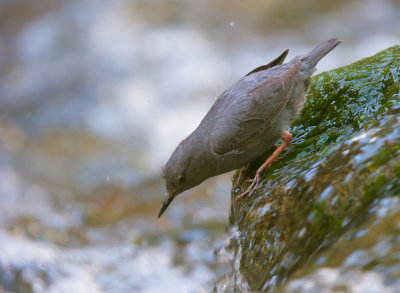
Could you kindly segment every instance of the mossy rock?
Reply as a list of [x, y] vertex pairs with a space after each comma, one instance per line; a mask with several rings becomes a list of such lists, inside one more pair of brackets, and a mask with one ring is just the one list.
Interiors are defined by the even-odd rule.
[[[267, 291], [285, 283], [293, 274], [330, 247], [345, 233], [365, 223], [371, 216], [371, 212], [381, 199], [393, 197], [400, 194], [400, 46], [394, 46], [375, 55], [347, 66], [326, 72], [313, 77], [306, 104], [300, 116], [295, 122], [290, 130], [294, 138], [292, 144], [264, 175], [264, 179], [255, 192], [239, 200], [233, 200], [236, 192], [232, 190], [231, 225], [237, 227], [239, 236], [235, 249], [241, 283], [234, 286], [237, 290]], [[232, 180], [237, 180], [237, 173]]]

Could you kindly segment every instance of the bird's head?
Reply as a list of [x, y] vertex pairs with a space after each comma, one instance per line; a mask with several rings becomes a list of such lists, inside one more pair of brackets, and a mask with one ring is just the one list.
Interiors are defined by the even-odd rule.
[[165, 211], [176, 196], [186, 190], [190, 188], [191, 187], [186, 187], [186, 175], [183, 173], [172, 174], [168, 173], [164, 173], [164, 175], [166, 182], [166, 195], [158, 215], [159, 219], [161, 216]]
[[190, 136], [182, 141], [175, 150], [166, 164], [162, 169], [163, 175], [166, 181], [166, 196], [158, 215], [159, 218], [165, 211], [175, 197], [185, 191], [193, 187], [198, 185], [203, 181], [209, 177], [211, 177], [208, 173], [206, 161], [203, 156], [203, 152], [199, 150], [199, 143], [192, 141]]

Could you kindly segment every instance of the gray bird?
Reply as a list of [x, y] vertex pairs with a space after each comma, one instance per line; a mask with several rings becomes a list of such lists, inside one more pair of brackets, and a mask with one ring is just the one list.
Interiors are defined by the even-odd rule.
[[321, 44], [307, 54], [296, 57], [287, 63], [282, 64], [289, 51], [287, 50], [269, 64], [258, 67], [243, 77], [220, 95], [194, 132], [182, 141], [173, 152], [167, 163], [163, 168], [163, 176], [166, 180], [166, 197], [159, 212], [158, 217], [162, 215], [175, 197], [184, 191], [198, 185], [206, 179], [244, 166], [255, 160], [272, 148], [277, 140], [282, 137], [282, 143], [257, 171], [250, 187], [243, 193], [239, 197], [251, 192], [255, 189], [260, 179], [262, 172], [268, 168], [276, 157], [290, 144], [292, 136], [287, 130], [303, 107], [313, 72], [317, 63], [341, 42], [334, 38]]

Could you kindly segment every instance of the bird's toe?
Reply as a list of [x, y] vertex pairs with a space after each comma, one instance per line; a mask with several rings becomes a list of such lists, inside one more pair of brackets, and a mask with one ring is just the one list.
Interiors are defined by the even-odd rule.
[[259, 179], [257, 176], [253, 179], [249, 179], [245, 181], [251, 183], [251, 184], [246, 190], [235, 197], [236, 200], [238, 200], [254, 192], [258, 184], [259, 180]]

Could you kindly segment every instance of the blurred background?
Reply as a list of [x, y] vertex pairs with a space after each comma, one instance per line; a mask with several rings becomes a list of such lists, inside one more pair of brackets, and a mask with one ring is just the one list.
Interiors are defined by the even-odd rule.
[[197, 126], [216, 98], [223, 90], [249, 71], [271, 60], [290, 47], [289, 58], [306, 52], [321, 42], [337, 36], [343, 43], [319, 63], [318, 72], [349, 64], [400, 42], [400, 2], [396, 0], [295, 0], [244, 1], [130, 0], [42, 0], [38, 1], [0, 0], [0, 292], [211, 292], [216, 279], [220, 279], [232, 269], [226, 247], [232, 173], [214, 178], [187, 192], [175, 201], [159, 221], [156, 216], [166, 192], [160, 170], [177, 144]]

